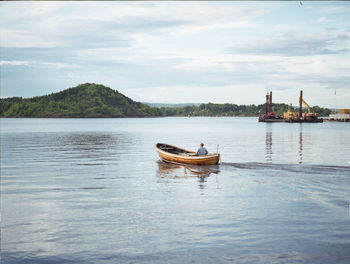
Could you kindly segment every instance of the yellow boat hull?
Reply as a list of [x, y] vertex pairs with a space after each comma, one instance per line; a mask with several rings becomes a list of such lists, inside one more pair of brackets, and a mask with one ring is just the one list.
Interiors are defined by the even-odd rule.
[[[196, 156], [196, 152], [183, 149], [178, 147], [163, 143], [157, 143], [156, 145], [156, 149], [158, 153], [161, 160], [165, 162], [168, 162], [176, 164], [180, 164], [203, 165], [213, 165], [218, 164], [220, 159], [220, 155], [219, 153], [211, 154], [200, 156]], [[183, 152], [178, 154], [171, 153], [167, 151], [167, 147], [170, 149], [175, 149]]]

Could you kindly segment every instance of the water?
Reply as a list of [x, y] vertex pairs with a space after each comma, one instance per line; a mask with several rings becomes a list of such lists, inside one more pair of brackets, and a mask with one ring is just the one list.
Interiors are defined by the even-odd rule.
[[[350, 142], [349, 123], [297, 124], [272, 124], [258, 123], [256, 118], [232, 118], [165, 118], [143, 119], [1, 119], [1, 263], [216, 263], [350, 263]], [[168, 165], [159, 161], [154, 146], [156, 142], [164, 142], [196, 150], [200, 142], [204, 142], [210, 152], [216, 152], [218, 144], [222, 165], [202, 167]]]

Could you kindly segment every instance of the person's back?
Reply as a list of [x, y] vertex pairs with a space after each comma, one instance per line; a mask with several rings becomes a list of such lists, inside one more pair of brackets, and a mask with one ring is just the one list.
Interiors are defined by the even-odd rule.
[[201, 142], [200, 147], [197, 151], [197, 155], [200, 155], [198, 156], [203, 155], [207, 155], [208, 153], [207, 149], [205, 148], [203, 142], [202, 144]]

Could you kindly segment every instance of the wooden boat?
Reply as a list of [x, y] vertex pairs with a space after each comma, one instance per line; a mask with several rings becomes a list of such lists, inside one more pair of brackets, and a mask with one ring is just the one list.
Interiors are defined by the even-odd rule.
[[218, 153], [211, 154], [200, 156], [196, 156], [196, 152], [184, 149], [178, 147], [163, 143], [157, 143], [156, 145], [156, 149], [162, 161], [177, 164], [182, 164], [205, 165], [211, 165], [218, 164], [220, 158], [220, 154]]

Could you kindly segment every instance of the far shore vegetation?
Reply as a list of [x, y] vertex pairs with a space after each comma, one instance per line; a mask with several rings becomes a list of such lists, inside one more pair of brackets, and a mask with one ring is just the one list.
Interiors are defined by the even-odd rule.
[[[257, 116], [265, 112], [265, 104], [255, 105], [219, 104], [210, 103], [179, 106], [171, 106], [153, 107], [146, 103], [136, 102], [117, 91], [99, 84], [89, 83], [85, 83], [72, 88], [67, 89], [60, 92], [47, 95], [30, 98], [14, 97], [4, 98], [0, 99], [0, 117], [9, 117], [60, 118], [77, 118], [118, 117], [155, 117], [178, 116]], [[328, 116], [332, 110], [314, 105], [311, 110], [320, 116]], [[278, 115], [288, 110], [288, 104], [273, 104], [273, 110]]]

